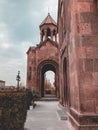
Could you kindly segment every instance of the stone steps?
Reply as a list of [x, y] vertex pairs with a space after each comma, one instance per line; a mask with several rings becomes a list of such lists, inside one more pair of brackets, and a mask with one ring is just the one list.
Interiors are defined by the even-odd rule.
[[48, 96], [40, 98], [40, 101], [58, 101], [58, 98], [54, 96]]

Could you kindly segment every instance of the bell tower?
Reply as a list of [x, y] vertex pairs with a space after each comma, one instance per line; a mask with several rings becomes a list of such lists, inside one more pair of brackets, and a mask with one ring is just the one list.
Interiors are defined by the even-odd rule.
[[[39, 26], [40, 32], [40, 39], [39, 44], [38, 44], [35, 46], [29, 48], [27, 52], [27, 87], [32, 89], [33, 90], [38, 92], [39, 94], [39, 98], [44, 97], [49, 93], [51, 96], [52, 94], [55, 95], [57, 97], [59, 97], [59, 46], [57, 42], [57, 25], [53, 18], [51, 16], [49, 12], [47, 15], [47, 16]], [[54, 80], [54, 88], [50, 87], [48, 92], [47, 92], [45, 84], [45, 75], [48, 71], [52, 71], [54, 74], [55, 75]]]
[[39, 27], [40, 29], [40, 42], [42, 42], [49, 38], [50, 39], [56, 42], [57, 42], [57, 25], [53, 18], [51, 16], [49, 12], [48, 15], [45, 19], [40, 25]]

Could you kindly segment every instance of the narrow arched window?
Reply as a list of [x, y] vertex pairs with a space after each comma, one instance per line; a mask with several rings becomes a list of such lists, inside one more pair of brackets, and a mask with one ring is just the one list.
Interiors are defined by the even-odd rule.
[[50, 38], [51, 36], [51, 32], [50, 28], [47, 28], [47, 37]]
[[32, 69], [33, 68], [29, 67], [28, 74], [28, 80], [31, 80]]

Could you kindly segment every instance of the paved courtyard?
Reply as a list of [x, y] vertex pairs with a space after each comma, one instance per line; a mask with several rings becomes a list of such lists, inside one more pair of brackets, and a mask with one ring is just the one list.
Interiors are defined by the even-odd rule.
[[27, 119], [25, 125], [25, 130], [69, 130], [68, 125], [68, 121], [66, 120], [61, 120], [59, 114], [58, 116], [58, 112], [57, 111], [61, 109], [58, 106], [58, 102], [54, 101], [56, 102], [53, 101], [49, 102], [41, 101], [43, 102], [37, 102], [37, 107], [36, 105], [35, 109], [33, 109], [31, 108], [28, 112]]

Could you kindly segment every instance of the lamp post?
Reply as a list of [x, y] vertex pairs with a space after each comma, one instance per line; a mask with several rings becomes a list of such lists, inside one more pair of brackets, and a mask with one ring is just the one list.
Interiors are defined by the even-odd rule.
[[18, 75], [16, 76], [17, 84], [17, 88], [19, 88], [19, 83], [21, 78], [20, 75], [20, 71], [18, 71]]

